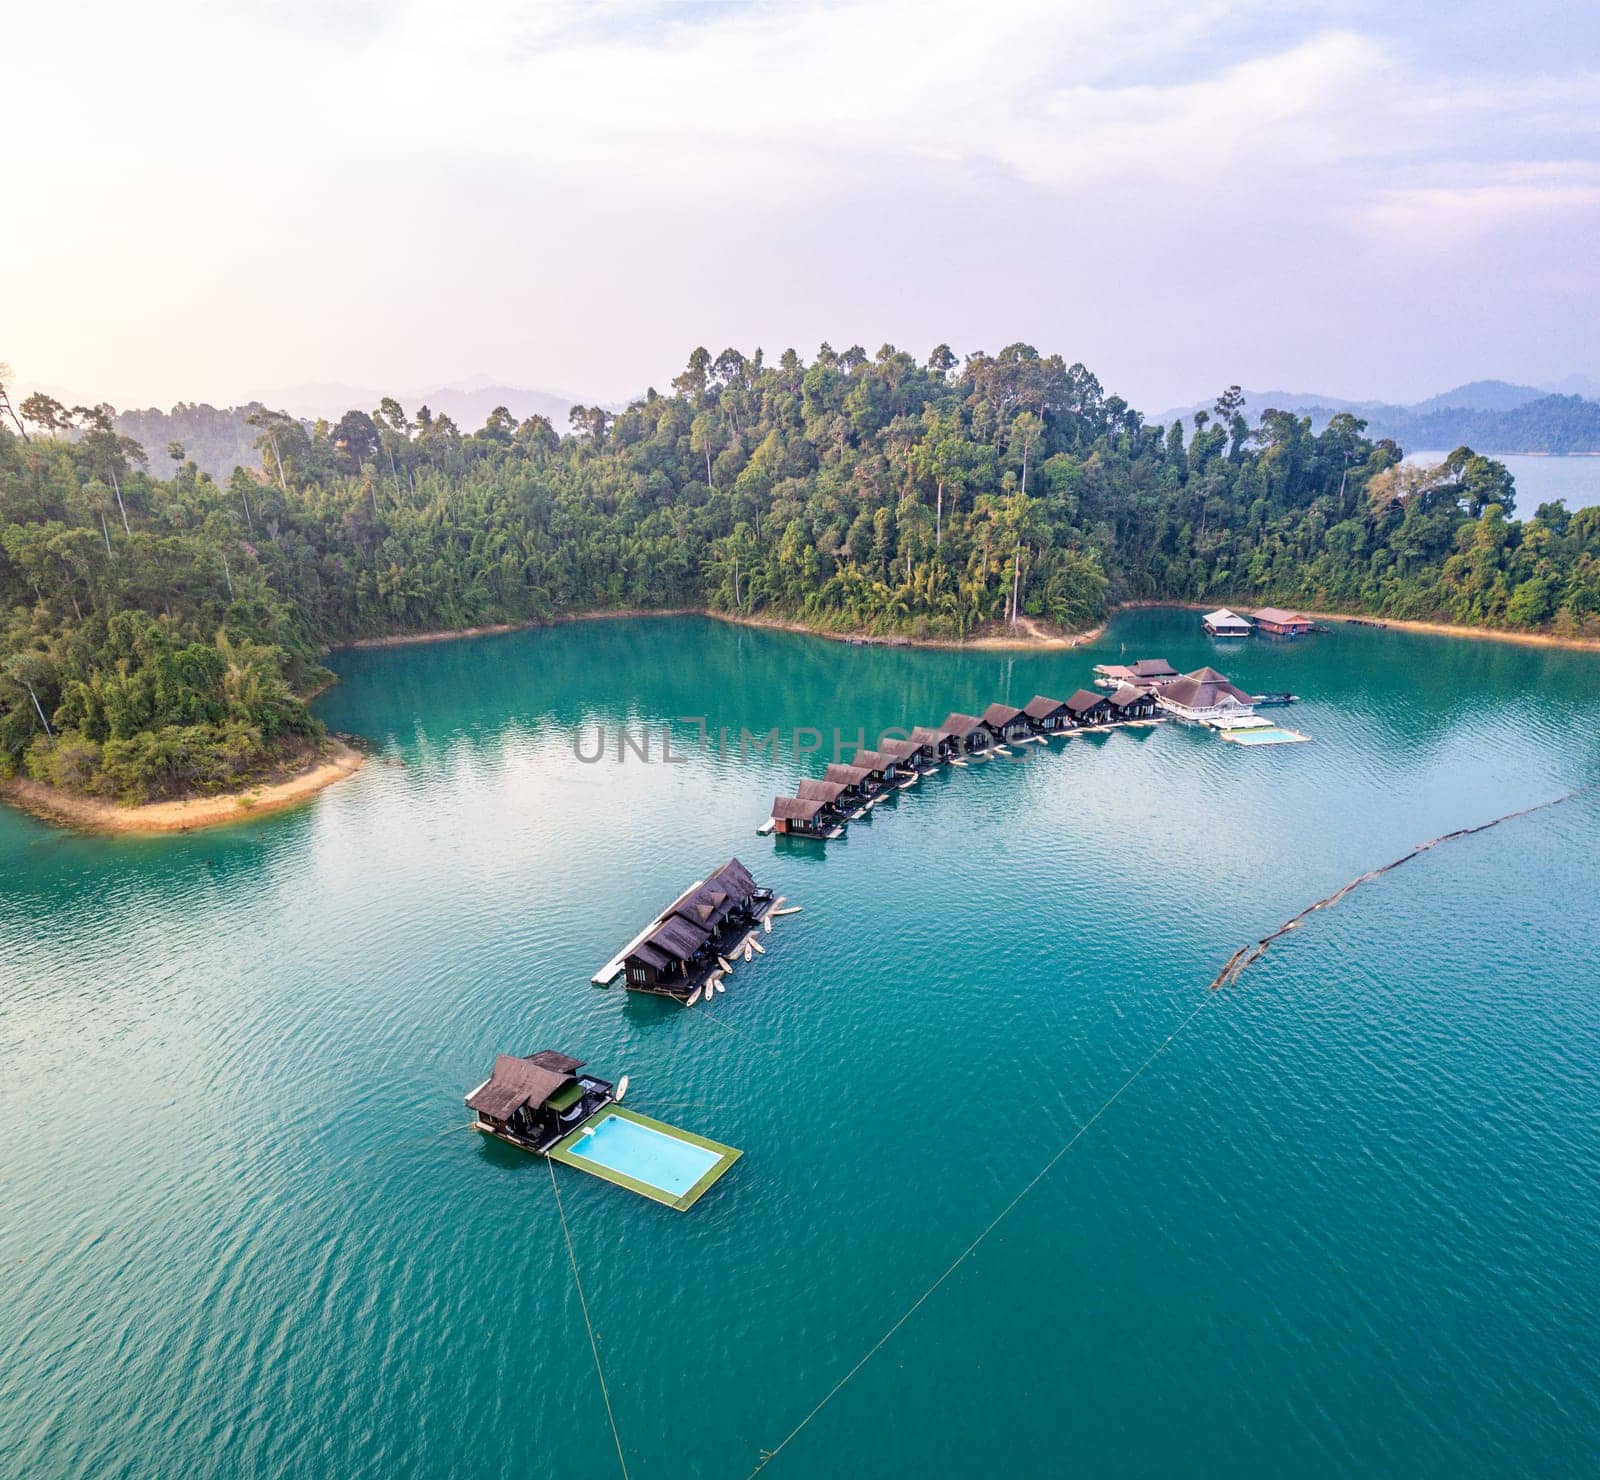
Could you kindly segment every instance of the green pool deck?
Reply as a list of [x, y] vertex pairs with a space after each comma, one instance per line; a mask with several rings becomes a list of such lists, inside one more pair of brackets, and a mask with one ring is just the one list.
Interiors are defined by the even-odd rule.
[[[680, 1212], [688, 1210], [722, 1177], [743, 1154], [737, 1149], [659, 1121], [630, 1109], [613, 1104], [604, 1108], [556, 1144], [547, 1154], [551, 1158]], [[614, 1117], [624, 1119], [663, 1135], [717, 1154], [717, 1159], [697, 1181], [679, 1196], [590, 1159], [573, 1155], [571, 1149], [587, 1131]]]

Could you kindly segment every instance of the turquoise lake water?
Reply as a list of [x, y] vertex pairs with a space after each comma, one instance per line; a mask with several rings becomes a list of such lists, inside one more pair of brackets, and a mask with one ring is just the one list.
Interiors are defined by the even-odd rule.
[[[466, 642], [344, 654], [319, 712], [378, 752], [363, 771], [297, 812], [191, 837], [103, 840], [0, 814], [0, 1475], [447, 1477], [618, 1473], [546, 1162], [470, 1133], [461, 1099], [503, 1051], [556, 1047], [632, 1084], [628, 1105], [746, 1153], [692, 1211], [683, 1214], [555, 1166], [632, 1476], [741, 1478], [785, 1437], [1197, 1006], [1201, 1013], [762, 1473], [768, 1476], [1033, 1475], [1580, 1475], [1600, 1451], [1600, 802], [1592, 796], [1432, 851], [1309, 920], [1222, 994], [1206, 987], [1231, 952], [1356, 875], [1430, 838], [1600, 779], [1600, 664], [1593, 656], [1350, 628], [1291, 644], [1213, 645], [1190, 613], [1130, 612], [1090, 651], [1020, 656], [858, 648], [695, 620], [599, 622]], [[754, 836], [774, 794], [827, 759], [737, 753], [740, 727], [869, 730], [1074, 688], [1122, 654], [1218, 665], [1247, 688], [1302, 695], [1281, 717], [1313, 743], [1248, 749], [1175, 725], [1085, 738], [925, 779], [829, 845]], [[656, 909], [733, 852], [805, 913], [783, 920], [712, 1005], [689, 1011], [587, 982]], [[685, 764], [577, 760], [571, 733], [687, 717], [732, 731], [730, 754], [695, 750], [696, 723], [674, 727]]]

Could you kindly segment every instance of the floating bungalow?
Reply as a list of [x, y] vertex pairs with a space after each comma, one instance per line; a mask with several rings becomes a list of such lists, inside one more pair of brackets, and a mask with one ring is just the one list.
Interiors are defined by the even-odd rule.
[[1155, 715], [1158, 702], [1156, 696], [1159, 691], [1125, 683], [1106, 699], [1110, 720], [1117, 722], [1148, 719]]
[[778, 796], [773, 799], [771, 815], [775, 831], [780, 834], [824, 838], [836, 838], [843, 834], [843, 824], [837, 820], [833, 805], [816, 798]]
[[1238, 688], [1214, 668], [1204, 667], [1163, 686], [1157, 693], [1157, 701], [1161, 709], [1182, 719], [1205, 724], [1215, 728], [1227, 728], [1233, 722], [1254, 715], [1254, 697]]
[[1032, 726], [1020, 708], [1000, 703], [993, 703], [986, 708], [980, 719], [983, 726], [995, 744], [1003, 744], [1009, 741], [1019, 741], [1032, 734]]
[[523, 1057], [498, 1054], [490, 1077], [464, 1098], [475, 1117], [471, 1128], [525, 1150], [571, 1166], [681, 1212], [686, 1210], [729, 1170], [741, 1152], [642, 1115], [619, 1104], [627, 1087], [626, 1077], [616, 1086], [595, 1076], [578, 1074], [584, 1063], [551, 1049]]
[[796, 797], [802, 800], [823, 802], [823, 810], [818, 815], [837, 823], [842, 823], [857, 814], [853, 804], [846, 796], [848, 789], [844, 783], [812, 778], [801, 780], [796, 789]]
[[942, 728], [917, 727], [910, 733], [909, 742], [917, 747], [915, 764], [922, 770], [932, 769], [949, 760], [957, 751], [955, 738]]
[[1133, 665], [1109, 664], [1096, 666], [1094, 683], [1099, 687], [1114, 690], [1124, 684], [1146, 687], [1153, 687], [1180, 677], [1177, 671], [1165, 658], [1137, 660]]
[[1065, 702], [1044, 696], [1036, 696], [1023, 707], [1023, 712], [1035, 733], [1042, 735], [1053, 734], [1070, 727], [1073, 722]]
[[1250, 621], [1226, 608], [1221, 608], [1206, 614], [1202, 619], [1203, 628], [1207, 634], [1215, 638], [1247, 638], [1252, 630]]
[[848, 802], [857, 804], [866, 802], [877, 789], [871, 779], [871, 772], [866, 769], [840, 763], [832, 763], [825, 769], [824, 780], [841, 784], [846, 788], [842, 796]]
[[1079, 689], [1064, 704], [1074, 726], [1101, 725], [1110, 718], [1109, 696], [1086, 689]]
[[1256, 629], [1269, 636], [1297, 637], [1311, 631], [1314, 626], [1313, 620], [1304, 613], [1269, 607], [1259, 609], [1253, 613]]
[[629, 990], [686, 1000], [702, 987], [720, 955], [725, 955], [757, 925], [771, 903], [771, 891], [759, 886], [737, 858], [730, 858], [723, 866], [675, 900], [592, 978], [595, 985], [606, 985], [621, 973]]
[[931, 758], [928, 748], [910, 739], [880, 741], [879, 751], [895, 761], [897, 778], [894, 783], [898, 789], [904, 789], [917, 781], [921, 770], [936, 763]]
[[850, 763], [852, 768], [866, 772], [868, 784], [874, 793], [896, 783], [899, 778], [899, 762], [893, 755], [881, 750], [857, 750]]
[[953, 712], [946, 716], [941, 728], [954, 742], [956, 755], [975, 754], [992, 748], [992, 738], [980, 717]]
[[542, 1155], [614, 1099], [613, 1084], [578, 1072], [584, 1062], [547, 1048], [525, 1057], [498, 1054], [490, 1077], [465, 1097], [465, 1104], [476, 1113], [473, 1129]]

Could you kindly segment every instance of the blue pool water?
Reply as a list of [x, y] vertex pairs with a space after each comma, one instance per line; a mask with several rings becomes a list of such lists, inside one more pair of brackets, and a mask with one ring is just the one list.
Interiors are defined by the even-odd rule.
[[614, 1114], [599, 1122], [592, 1135], [582, 1136], [567, 1149], [571, 1156], [594, 1162], [674, 1196], [682, 1196], [719, 1161], [720, 1153], [679, 1139]]
[[1249, 746], [1267, 745], [1289, 743], [1302, 743], [1299, 735], [1279, 727], [1235, 731], [1230, 737], [1233, 743]]

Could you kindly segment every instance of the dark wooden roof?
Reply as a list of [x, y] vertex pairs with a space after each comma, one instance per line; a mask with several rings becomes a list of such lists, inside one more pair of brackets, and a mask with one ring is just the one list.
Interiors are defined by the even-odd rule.
[[1310, 624], [1311, 619], [1299, 612], [1270, 607], [1257, 609], [1253, 614], [1255, 619], [1278, 625], [1297, 624]]
[[785, 820], [813, 820], [824, 804], [821, 800], [807, 799], [796, 797], [774, 797], [771, 815], [776, 819]]
[[1165, 658], [1157, 659], [1142, 659], [1131, 665], [1131, 672], [1137, 678], [1143, 680], [1156, 680], [1176, 677], [1179, 673]]
[[896, 758], [883, 752], [874, 750], [857, 750], [850, 763], [853, 768], [874, 772], [885, 771], [896, 765]]
[[1024, 706], [1023, 713], [1033, 720], [1041, 720], [1049, 717], [1066, 707], [1064, 701], [1044, 696], [1036, 696]]
[[807, 778], [798, 783], [796, 795], [800, 799], [820, 801], [824, 803], [834, 803], [847, 788], [846, 783], [811, 778]]
[[672, 962], [688, 962], [710, 940], [710, 932], [682, 915], [672, 915], [662, 921], [648, 937], [630, 953], [629, 960], [637, 958], [659, 970]]
[[833, 763], [826, 768], [824, 780], [839, 782], [850, 787], [859, 786], [861, 782], [869, 778], [871, 774], [868, 770], [840, 763]]
[[527, 1056], [528, 1062], [558, 1073], [573, 1074], [584, 1065], [584, 1061], [579, 1060], [552, 1050], [545, 1049]]
[[881, 741], [879, 749], [881, 753], [891, 757], [898, 763], [908, 760], [923, 747], [913, 739], [893, 739]]
[[1074, 714], [1081, 714], [1089, 711], [1105, 702], [1105, 695], [1086, 689], [1078, 689], [1066, 702], [1067, 709]]
[[1125, 710], [1146, 697], [1147, 690], [1125, 683], [1109, 696], [1108, 702], [1114, 710]]
[[998, 702], [989, 705], [981, 717], [983, 724], [996, 728], [1002, 728], [1017, 719], [1023, 713], [1019, 708]]
[[982, 721], [976, 716], [953, 712], [943, 720], [942, 730], [947, 734], [958, 738], [966, 736], [981, 725]]
[[572, 1074], [536, 1063], [532, 1059], [500, 1054], [496, 1059], [490, 1079], [469, 1096], [466, 1103], [474, 1110], [498, 1120], [505, 1120], [522, 1106], [539, 1107], [572, 1079]]
[[[1240, 704], [1253, 704], [1253, 697], [1233, 685], [1214, 670], [1203, 669], [1162, 686], [1159, 692], [1165, 698], [1186, 708], [1198, 710], [1213, 708], [1229, 698]], [[1214, 675], [1208, 678], [1201, 678], [1202, 673]]]
[[912, 731], [910, 739], [918, 748], [931, 747], [935, 748], [947, 737], [949, 732], [941, 728], [932, 728], [919, 726]]

